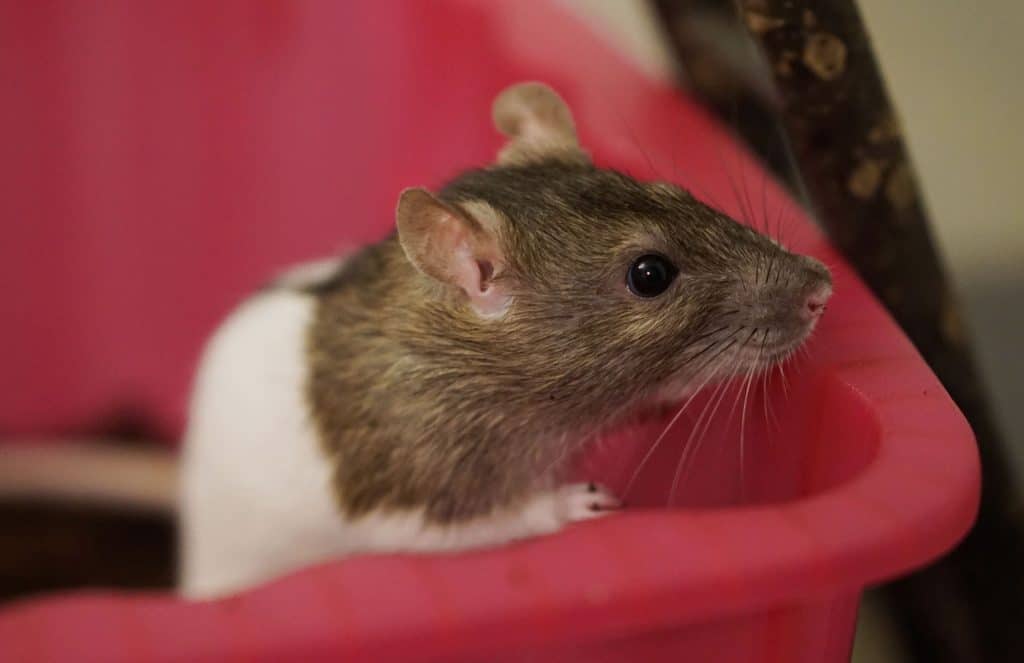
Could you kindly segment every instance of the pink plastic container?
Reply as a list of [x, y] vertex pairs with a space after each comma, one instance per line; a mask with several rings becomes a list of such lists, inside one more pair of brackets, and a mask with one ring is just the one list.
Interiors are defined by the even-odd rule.
[[[487, 118], [491, 97], [506, 84], [523, 79], [543, 79], [563, 92], [576, 114], [582, 140], [599, 161], [645, 178], [674, 179], [739, 217], [769, 228], [796, 249], [818, 256], [833, 268], [836, 296], [806, 354], [750, 394], [743, 419], [729, 394], [685, 465], [678, 462], [705, 402], [694, 403], [637, 474], [626, 513], [504, 548], [457, 555], [365, 557], [311, 568], [227, 600], [191, 605], [170, 596], [91, 592], [26, 601], [0, 609], [0, 661], [597, 661], [836, 662], [848, 660], [861, 590], [921, 565], [948, 550], [971, 525], [978, 501], [979, 471], [971, 430], [916, 351], [842, 260], [756, 163], [706, 116], [664, 81], [650, 80], [554, 2], [503, 3], [446, 0], [434, 2], [316, 3], [6, 3], [0, 6], [0, 84], [20, 92], [0, 109], [0, 180], [12, 185], [1, 201], [6, 239], [0, 246], [4, 282], [29, 284], [7, 301], [0, 386], [0, 426], [9, 431], [78, 430], [119, 405], [142, 407], [171, 435], [180, 431], [189, 379], [202, 341], [228, 308], [276, 267], [378, 236], [389, 228], [397, 191], [413, 184], [435, 185], [458, 169], [487, 162], [499, 144]], [[580, 473], [623, 492], [666, 420], [660, 419], [610, 437], [580, 460]]]

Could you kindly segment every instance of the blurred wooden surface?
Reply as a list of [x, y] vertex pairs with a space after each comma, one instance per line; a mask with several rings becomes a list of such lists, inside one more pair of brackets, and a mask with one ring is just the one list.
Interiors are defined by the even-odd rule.
[[117, 588], [146, 589], [169, 588], [174, 584], [176, 569], [176, 522], [168, 516], [139, 513], [117, 513], [109, 509], [80, 506], [4, 502], [0, 507], [0, 602], [54, 591], [84, 588]]
[[[23, 450], [9, 438], [0, 443], [0, 552], [0, 602], [56, 591], [83, 588], [166, 589], [174, 586], [177, 569], [177, 527], [173, 506], [166, 502], [176, 488], [176, 468], [167, 445], [149, 441], [158, 437], [158, 426], [142, 412], [127, 407], [96, 419], [87, 429], [87, 439], [104, 439], [107, 446], [84, 448], [78, 458], [85, 466], [64, 468], [70, 480], [64, 488], [54, 482], [55, 474], [16, 479], [17, 463], [5, 463]], [[98, 465], [103, 465], [100, 476], [109, 476], [110, 469], [120, 469], [128, 473], [121, 485], [96, 492], [95, 477], [90, 478], [88, 470]], [[136, 509], [114, 509], [109, 502], [76, 500], [81, 491], [138, 500]], [[22, 489], [30, 489], [48, 499], [30, 501]], [[77, 457], [73, 455], [59, 459], [62, 464]]]

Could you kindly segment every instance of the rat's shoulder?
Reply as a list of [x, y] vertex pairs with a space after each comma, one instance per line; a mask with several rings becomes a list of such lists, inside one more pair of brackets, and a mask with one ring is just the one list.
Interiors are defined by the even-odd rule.
[[374, 288], [389, 276], [397, 276], [406, 266], [401, 254], [401, 249], [394, 232], [384, 240], [358, 249], [344, 251], [335, 256], [294, 265], [280, 274], [266, 286], [265, 290], [282, 290], [319, 297], [329, 296], [355, 287]]

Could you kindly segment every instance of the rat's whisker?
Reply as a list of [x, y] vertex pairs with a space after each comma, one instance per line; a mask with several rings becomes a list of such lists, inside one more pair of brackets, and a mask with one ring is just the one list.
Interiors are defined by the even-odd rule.
[[[733, 416], [743, 394], [745, 385], [749, 385], [757, 370], [761, 356], [761, 351], [750, 364], [743, 378], [739, 383], [735, 398], [730, 410], [727, 420], [732, 421]], [[743, 424], [745, 423], [743, 419], [746, 415], [745, 398], [744, 400], [744, 407], [741, 411], [740, 457], [741, 473], [741, 483], [743, 472]], [[757, 327], [754, 331], [755, 334], [761, 330]], [[749, 341], [753, 334], [747, 340]]]
[[743, 193], [746, 204], [746, 214], [748, 217], [751, 227], [756, 227], [756, 216], [749, 192], [748, 182], [745, 176], [743, 165], [743, 160], [742, 155], [737, 155], [737, 162], [740, 173], [740, 179]]
[[[743, 155], [738, 150], [734, 152], [736, 165], [738, 166], [740, 181], [744, 194], [743, 198], [739, 195], [733, 182], [733, 174], [730, 169], [726, 168], [726, 172], [729, 177], [737, 199], [737, 203], [745, 217], [745, 220], [748, 226], [755, 227], [755, 221], [749, 203], [749, 197], [745, 195], [747, 190], [742, 161]], [[738, 103], [734, 97], [732, 109], [734, 125], [738, 125]], [[744, 200], [746, 200], [746, 207], [744, 207]]]
[[[627, 497], [635, 481], [645, 465], [668, 433], [692, 401], [704, 388], [710, 382], [721, 372], [719, 368], [714, 368], [705, 378], [697, 388], [686, 400], [651, 446], [633, 473], [623, 493], [623, 501]], [[708, 366], [712, 364], [719, 356], [735, 343], [735, 339], [733, 341], [701, 363], [694, 372], [695, 377]], [[720, 341], [710, 344], [685, 363], [688, 363], [710, 349], [733, 338], [742, 328], [742, 326]], [[714, 333], [727, 329], [726, 325], [718, 329]]]
[[768, 178], [767, 169], [761, 169], [762, 176], [761, 183], [761, 210], [763, 222], [765, 229], [765, 234], [768, 235], [768, 228], [769, 218], [767, 202], [767, 194]]
[[768, 267], [766, 272], [764, 281], [760, 284], [764, 286], [768, 285], [768, 280], [771, 274], [773, 268], [776, 264], [776, 258], [772, 257], [769, 261]]
[[782, 386], [784, 394], [784, 398], [788, 401], [789, 397], [788, 384], [784, 368], [785, 361], [781, 361], [778, 365], [780, 373], [781, 381]]
[[781, 211], [779, 223], [781, 232], [784, 228], [789, 236], [791, 243], [797, 243], [803, 239], [805, 230], [802, 226], [803, 224], [798, 223], [794, 226], [795, 215], [785, 213], [787, 208], [793, 203], [785, 198], [780, 205], [780, 211]]
[[673, 148], [671, 152], [671, 160], [673, 183], [677, 183], [679, 178], [677, 152], [678, 154], [678, 147], [680, 143], [680, 135], [682, 132], [682, 123], [680, 120], [675, 127], [675, 135], [673, 143]]
[[[730, 410], [729, 414], [727, 418], [731, 421], [734, 414], [735, 414], [735, 410], [738, 405], [741, 389], [737, 393], [737, 398]], [[759, 328], [755, 328], [743, 343], [745, 347], [749, 346], [750, 341], [754, 336], [762, 330]], [[750, 365], [750, 371], [755, 370], [760, 359], [760, 352]], [[739, 361], [735, 362], [738, 366]], [[763, 347], [763, 340], [762, 342], [762, 349]], [[765, 333], [767, 334], [767, 329]]]
[[[689, 445], [693, 438], [693, 432], [692, 432], [683, 448], [680, 458], [680, 463], [677, 467], [676, 473], [674, 477], [672, 487], [669, 498], [670, 507], [674, 499], [675, 488], [679, 477], [679, 472], [685, 460]], [[705, 362], [704, 366], [708, 365], [735, 345], [737, 341], [733, 338], [730, 342], [721, 349], [707, 362]], [[728, 374], [732, 372], [732, 368], [738, 360], [734, 358], [729, 365], [729, 371], [721, 371], [722, 367], [715, 368], [711, 375], [716, 376], [720, 373], [724, 373]], [[735, 330], [728, 338], [734, 337], [736, 333], [745, 328], [741, 327]], [[724, 381], [720, 384], [719, 389], [728, 382]], [[698, 418], [698, 425], [701, 419]], [[714, 395], [710, 399], [714, 399]], [[703, 411], [701, 416], [703, 418]]]
[[[740, 422], [740, 495], [741, 499], [745, 499], [746, 484], [745, 479], [745, 435], [748, 404], [751, 387], [757, 363], [755, 362], [747, 376]], [[760, 352], [757, 359], [760, 360]]]
[[668, 500], [668, 506], [674, 506], [676, 492], [682, 469], [685, 466], [693, 448], [693, 444], [696, 432], [699, 430], [704, 419], [712, 405], [719, 396], [719, 394], [724, 394], [729, 381], [722, 381], [718, 385], [706, 403], [695, 423], [687, 440], [682, 449], [680, 456], [670, 489]]
[[[731, 170], [727, 165], [724, 158], [721, 145], [716, 145], [716, 154], [721, 170], [726, 176], [740, 212], [743, 213], [742, 206], [742, 200], [734, 179]], [[749, 221], [747, 221], [746, 225], [750, 225]], [[721, 209], [724, 213], [725, 209]]]
[[675, 424], [698, 394], [700, 394], [706, 385], [717, 375], [717, 371], [712, 371], [681, 406], [656, 439], [652, 444], [632, 474], [624, 489], [622, 496], [623, 502], [627, 499], [633, 486], [641, 471], [659, 446], [667, 434]]
[[784, 216], [785, 200], [784, 195], [776, 198], [776, 210], [769, 220], [773, 228], [773, 235], [780, 244], [785, 244], [782, 220]]
[[[712, 356], [710, 360], [702, 365], [701, 370], [712, 364], [712, 363], [736, 344], [735, 335], [747, 327], [741, 326], [736, 328], [733, 332], [719, 342], [731, 341], [729, 343], [720, 349]], [[706, 348], [700, 352], [702, 353], [708, 348]]]
[[[674, 501], [676, 490], [681, 478], [684, 485], [710, 427], [716, 413], [730, 387], [733, 383], [726, 381], [721, 384], [721, 388], [712, 395], [701, 415], [695, 423], [692, 431], [688, 438], [675, 475], [670, 493], [669, 504], [671, 505]], [[740, 361], [737, 357], [730, 366], [730, 373], [739, 365]], [[710, 405], [710, 415], [705, 419], [705, 415], [708, 411]]]
[[718, 198], [711, 195], [709, 190], [700, 185], [695, 182], [691, 182], [685, 188], [690, 194], [709, 207], [724, 214], [725, 212]]
[[[777, 427], [778, 422], [775, 420], [775, 416], [772, 410], [769, 395], [769, 384], [772, 373], [775, 367], [774, 365], [769, 365], [762, 376], [762, 393], [766, 427], [771, 426]], [[767, 330], [764, 337], [767, 338]]]
[[632, 129], [631, 125], [626, 121], [624, 116], [617, 109], [616, 112], [622, 125], [626, 130], [628, 136], [636, 149], [644, 158], [651, 172], [652, 176], [658, 179], [664, 179], [655, 167], [653, 161], [647, 152], [641, 147], [640, 143]]
[[[737, 334], [745, 328], [744, 325], [736, 328], [733, 332], [720, 341], [710, 344], [706, 346], [694, 355], [688, 358], [682, 365], [686, 366], [712, 349], [718, 343], [724, 342], [734, 338]], [[733, 344], [730, 344], [712, 356], [712, 361], [729, 348]], [[705, 363], [701, 368], [701, 370], [709, 364]], [[696, 343], [691, 343], [689, 347], [693, 347]]]
[[[735, 372], [742, 362], [740, 358], [736, 357], [730, 365], [730, 373], [733, 373], [734, 378], [737, 374]], [[726, 421], [731, 421], [733, 415], [737, 404], [738, 398], [734, 402]], [[744, 345], [748, 342], [753, 335], [757, 333], [758, 329], [756, 329], [748, 336]]]
[[780, 244], [784, 244], [782, 221], [784, 205], [784, 201], [779, 201], [774, 216], [774, 226], [773, 233], [776, 239]]
[[705, 339], [718, 333], [728, 328], [729, 325], [723, 325], [709, 332], [704, 333], [697, 337], [691, 342], [690, 341], [690, 346], [693, 346]]

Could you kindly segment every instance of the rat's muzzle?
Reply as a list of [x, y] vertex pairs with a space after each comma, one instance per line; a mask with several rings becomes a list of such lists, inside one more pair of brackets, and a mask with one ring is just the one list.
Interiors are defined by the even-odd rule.
[[832, 293], [831, 274], [822, 263], [812, 258], [780, 252], [762, 268], [752, 283], [741, 284], [737, 294], [742, 325], [750, 329], [750, 351], [755, 352], [763, 359], [774, 360], [793, 352], [808, 336], [825, 310]]

